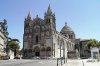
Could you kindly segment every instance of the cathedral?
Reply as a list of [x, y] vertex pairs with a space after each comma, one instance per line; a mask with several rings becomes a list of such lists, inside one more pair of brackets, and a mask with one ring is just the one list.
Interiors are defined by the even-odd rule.
[[47, 12], [44, 13], [44, 19], [39, 18], [37, 14], [36, 18], [33, 18], [31, 13], [29, 10], [29, 13], [27, 17], [25, 17], [24, 26], [23, 42], [23, 57], [27, 58], [36, 57], [37, 57], [37, 56], [41, 58], [50, 57], [55, 57], [57, 58], [62, 57], [66, 58], [68, 56], [68, 52], [72, 52], [76, 49], [74, 48], [75, 46], [75, 36], [74, 32], [67, 24], [66, 22], [65, 25], [61, 30], [59, 33], [56, 29], [56, 20], [55, 13], [53, 13], [51, 8], [49, 4], [48, 10], [47, 8]]

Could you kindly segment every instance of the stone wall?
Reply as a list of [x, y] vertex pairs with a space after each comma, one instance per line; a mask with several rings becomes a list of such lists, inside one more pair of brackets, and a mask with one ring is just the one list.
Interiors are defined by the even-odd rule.
[[10, 58], [10, 59], [14, 59], [14, 52], [11, 50], [9, 50], [8, 53], [7, 53]]

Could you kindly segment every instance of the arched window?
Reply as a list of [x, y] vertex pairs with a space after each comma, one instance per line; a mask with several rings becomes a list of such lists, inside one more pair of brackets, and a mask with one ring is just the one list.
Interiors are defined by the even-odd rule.
[[32, 49], [29, 49], [29, 53], [33, 52], [32, 51]]
[[27, 49], [25, 49], [24, 52], [27, 53]]
[[28, 22], [25, 26], [25, 27], [29, 27], [29, 23]]
[[49, 21], [50, 23], [50, 18]]
[[69, 38], [70, 40], [70, 36], [69, 34]]
[[41, 50], [42, 52], [46, 50], [45, 49], [44, 46]]
[[73, 38], [73, 35], [71, 35], [71, 38]]
[[58, 35], [58, 46], [60, 43], [60, 39]]
[[40, 50], [38, 46], [37, 45], [34, 49], [34, 52], [40, 52]]
[[36, 43], [38, 43], [38, 35], [36, 35]]
[[47, 47], [46, 51], [47, 49], [47, 51], [51, 51], [51, 47]]

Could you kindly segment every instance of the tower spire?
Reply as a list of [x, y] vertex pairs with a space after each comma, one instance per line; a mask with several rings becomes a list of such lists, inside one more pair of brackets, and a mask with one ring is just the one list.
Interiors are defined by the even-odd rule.
[[26, 17], [25, 15], [25, 19], [26, 21]]
[[47, 14], [51, 14], [52, 12], [52, 8], [51, 10], [50, 3], [47, 11]]
[[27, 17], [27, 19], [33, 20], [32, 15], [30, 10], [29, 13]]

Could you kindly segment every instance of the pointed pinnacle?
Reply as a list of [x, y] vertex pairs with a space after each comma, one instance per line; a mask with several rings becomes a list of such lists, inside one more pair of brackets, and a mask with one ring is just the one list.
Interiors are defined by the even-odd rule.
[[52, 8], [51, 10], [50, 3], [47, 11], [48, 14], [52, 13]]
[[26, 21], [26, 17], [25, 15], [25, 19]]
[[33, 20], [32, 15], [30, 10], [29, 13], [27, 17], [27, 19]]

